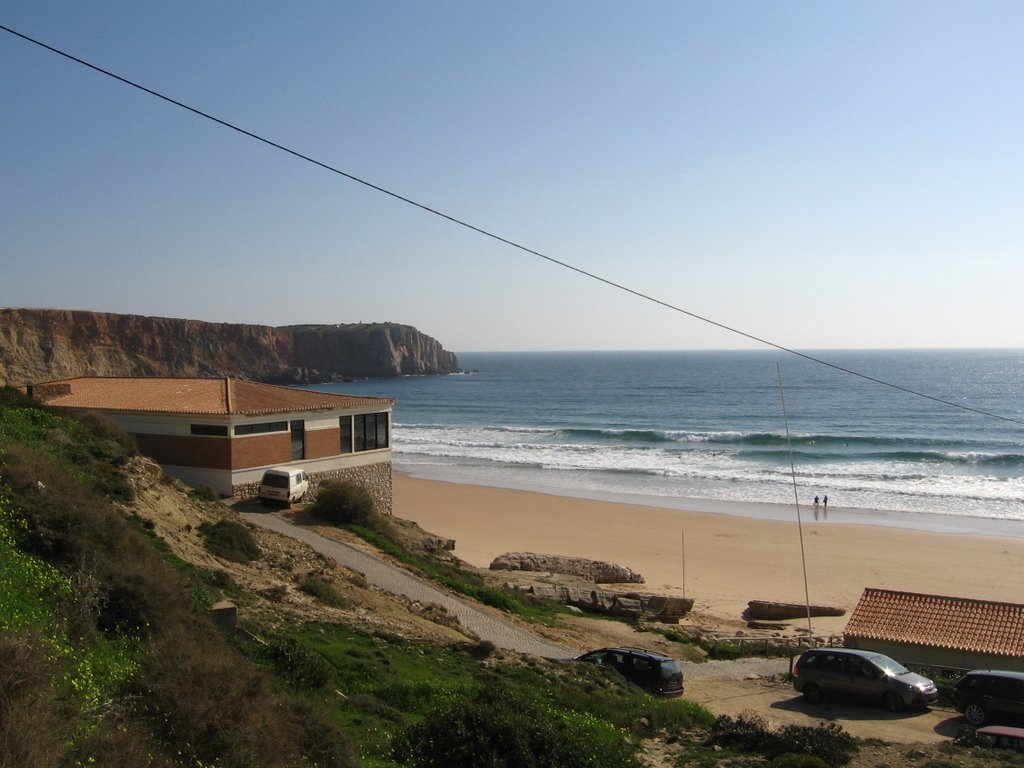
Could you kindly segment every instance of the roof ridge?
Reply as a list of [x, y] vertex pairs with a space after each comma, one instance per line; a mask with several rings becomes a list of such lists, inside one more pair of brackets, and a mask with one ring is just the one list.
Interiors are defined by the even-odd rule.
[[861, 600], [870, 592], [872, 593], [928, 599], [932, 601], [948, 601], [956, 603], [970, 603], [987, 606], [1004, 606], [1024, 610], [1024, 604], [986, 599], [943, 595], [877, 588], [866, 587], [862, 593]]

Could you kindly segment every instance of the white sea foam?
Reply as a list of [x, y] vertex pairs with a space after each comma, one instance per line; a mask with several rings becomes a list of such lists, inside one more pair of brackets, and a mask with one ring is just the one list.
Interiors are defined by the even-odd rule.
[[[556, 489], [576, 495], [616, 494], [668, 503], [681, 498], [726, 502], [791, 504], [794, 473], [800, 500], [828, 493], [832, 507], [889, 510], [895, 519], [1021, 519], [1024, 508], [1024, 441], [1019, 425], [962, 412], [858, 380], [771, 352], [744, 353], [488, 354], [460, 356], [461, 365], [480, 371], [472, 376], [406, 379], [337, 385], [334, 391], [396, 397], [393, 443], [397, 466], [452, 474], [488, 484]], [[1009, 351], [948, 352], [835, 352], [823, 356], [851, 370], [868, 369], [873, 376], [921, 391], [954, 395], [957, 401], [983, 400], [986, 409], [1011, 415], [1024, 412], [1019, 380], [1024, 353]], [[776, 374], [777, 362], [787, 370], [790, 437], [781, 416]]]

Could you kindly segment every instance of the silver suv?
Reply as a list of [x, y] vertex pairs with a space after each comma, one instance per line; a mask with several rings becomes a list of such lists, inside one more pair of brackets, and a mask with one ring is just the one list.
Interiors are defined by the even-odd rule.
[[828, 697], [855, 699], [881, 704], [894, 713], [909, 707], [925, 707], [938, 701], [938, 691], [933, 681], [910, 671], [889, 657], [875, 652], [843, 648], [819, 648], [805, 651], [797, 661], [793, 671], [793, 686], [810, 703], [817, 703]]

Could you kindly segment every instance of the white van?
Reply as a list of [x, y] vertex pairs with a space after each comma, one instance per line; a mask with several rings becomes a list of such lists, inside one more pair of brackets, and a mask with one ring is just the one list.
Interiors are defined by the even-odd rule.
[[275, 467], [266, 470], [261, 480], [258, 497], [263, 504], [279, 503], [288, 506], [293, 502], [302, 501], [309, 489], [308, 475], [302, 470], [290, 467]]

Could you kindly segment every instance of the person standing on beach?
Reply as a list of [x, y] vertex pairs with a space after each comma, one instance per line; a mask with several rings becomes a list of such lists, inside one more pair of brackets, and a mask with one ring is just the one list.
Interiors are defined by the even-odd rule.
[[828, 501], [828, 496], [824, 494], [823, 501], [823, 506], [826, 511], [827, 511]]
[[818, 507], [819, 505], [819, 497], [816, 495], [814, 498], [813, 503], [815, 507]]

